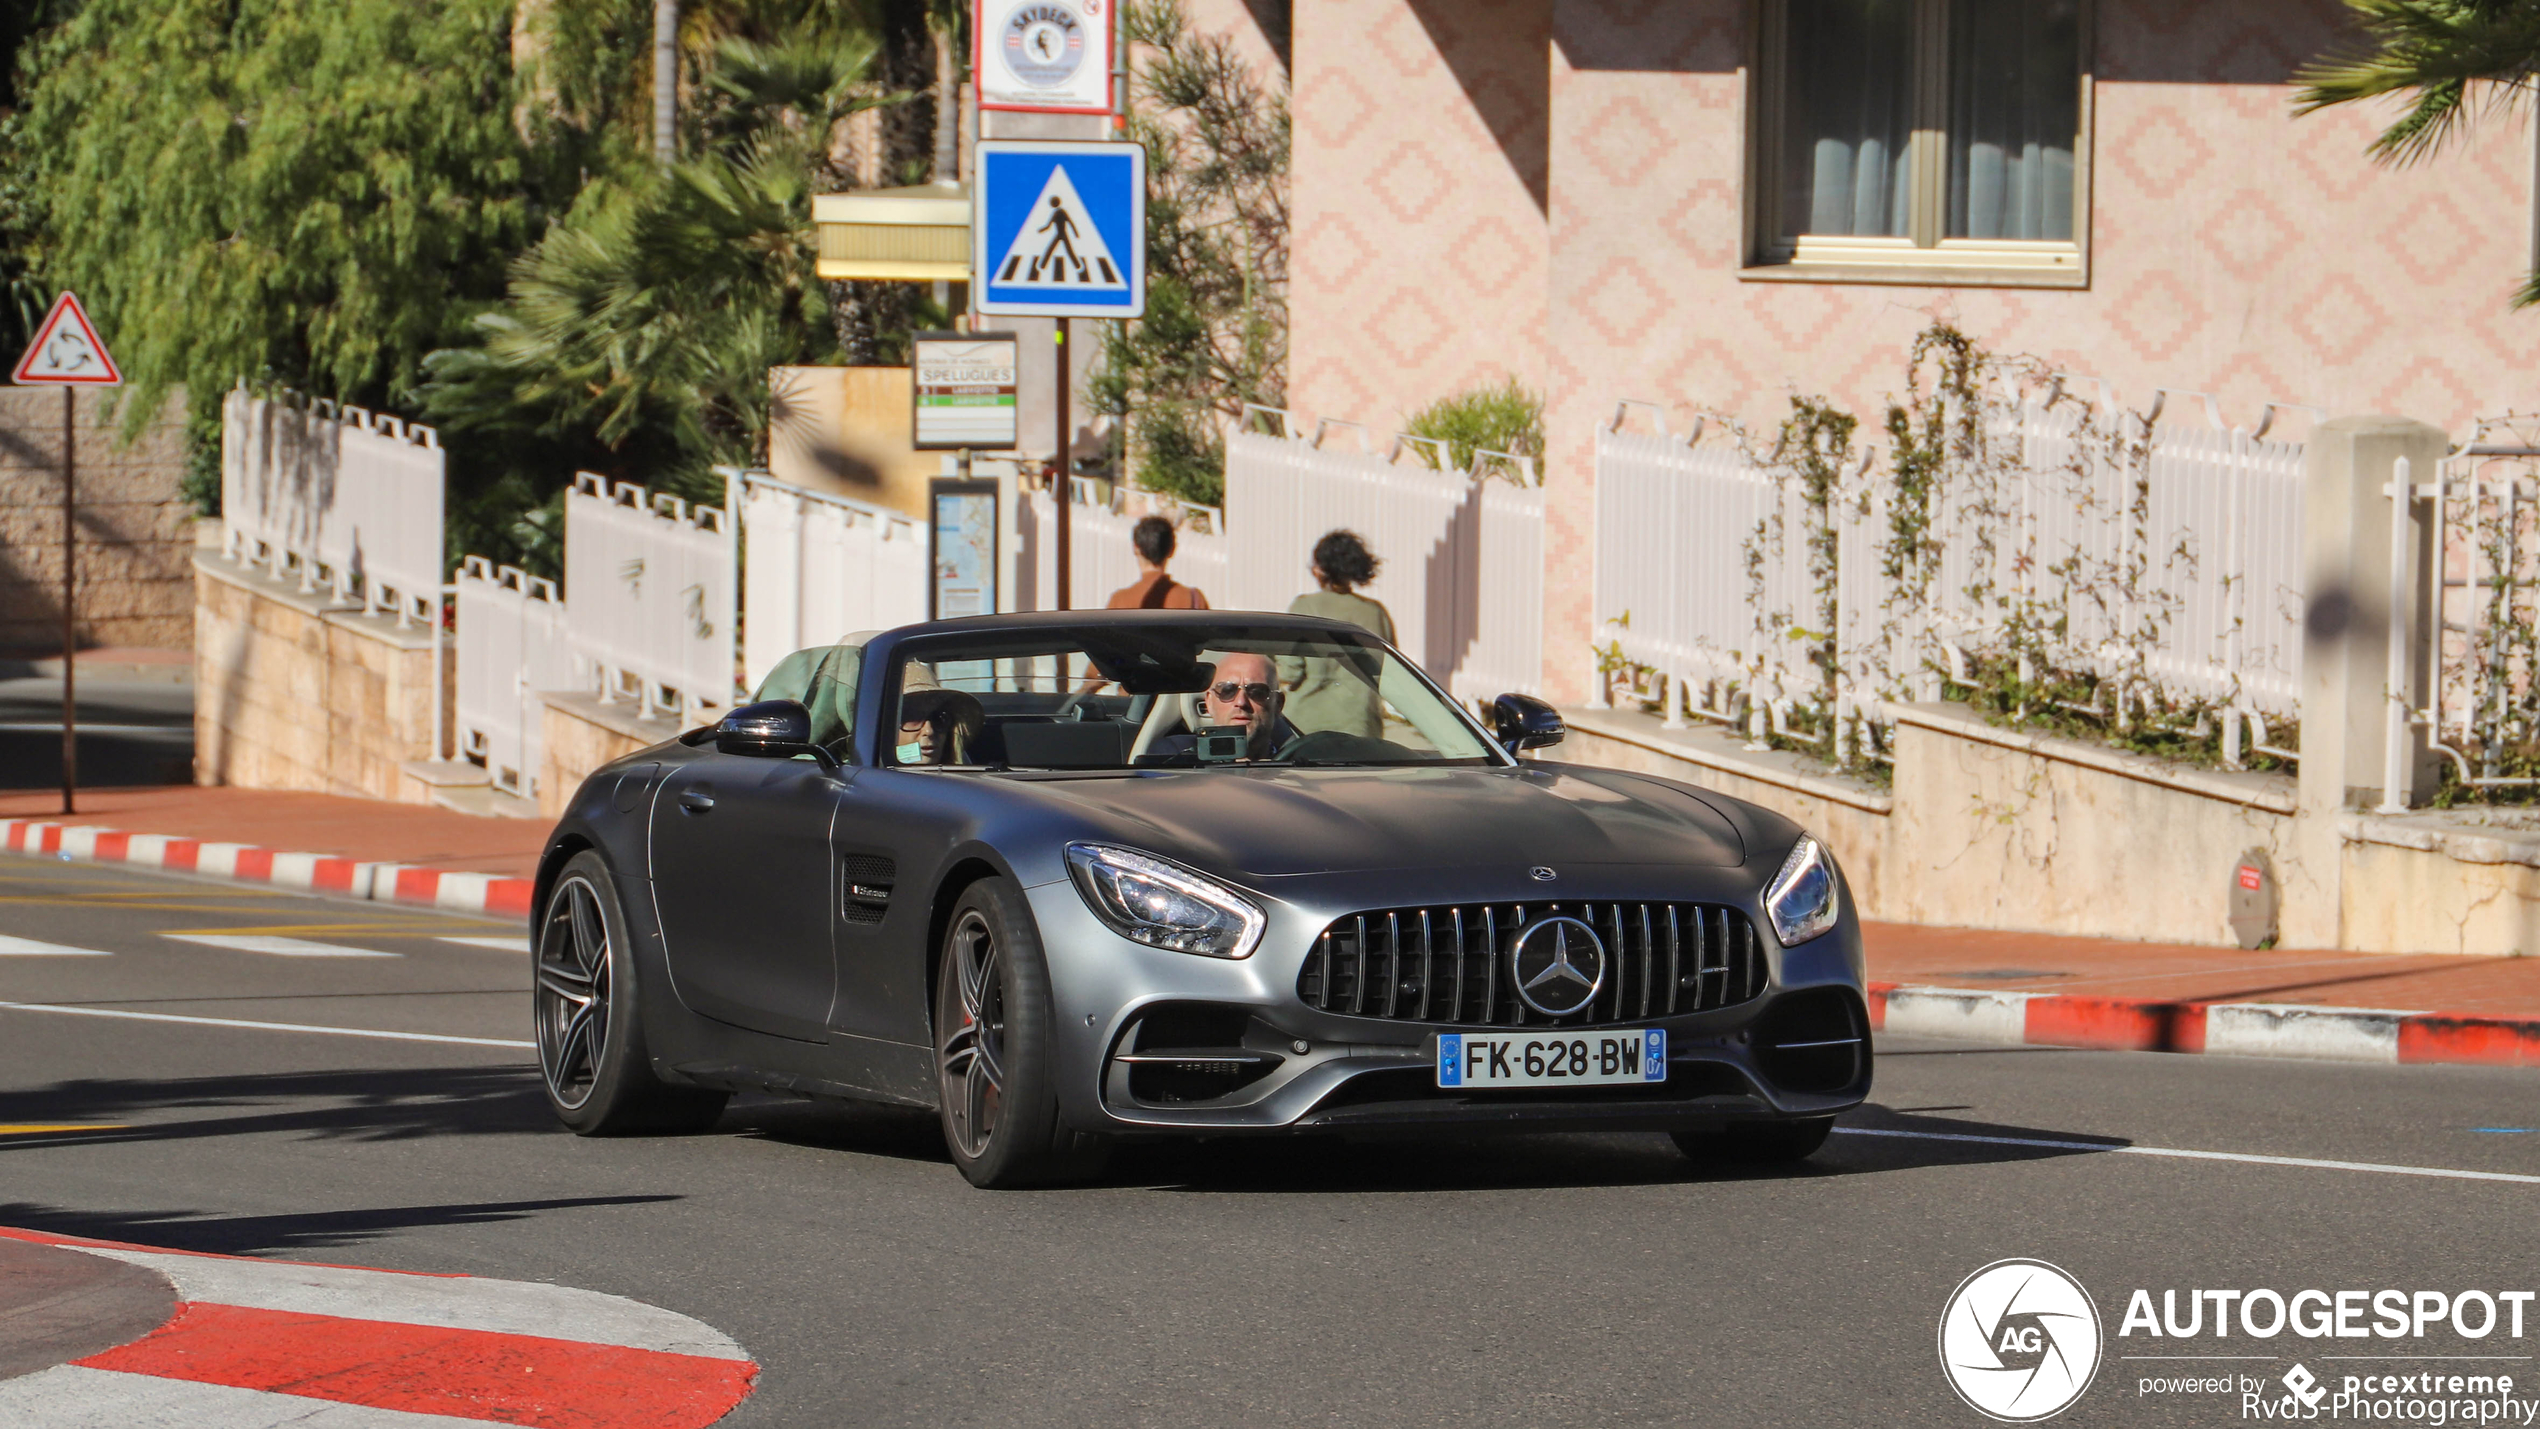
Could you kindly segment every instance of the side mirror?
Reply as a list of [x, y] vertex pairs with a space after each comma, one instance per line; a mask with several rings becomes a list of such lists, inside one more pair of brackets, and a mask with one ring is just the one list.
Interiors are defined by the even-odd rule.
[[715, 727], [716, 745], [723, 753], [786, 758], [805, 751], [810, 744], [811, 718], [805, 706], [795, 700], [760, 701], [733, 709]]
[[1539, 698], [1519, 693], [1509, 693], [1498, 696], [1493, 705], [1494, 731], [1501, 744], [1512, 752], [1551, 746], [1562, 742], [1566, 735], [1565, 723], [1554, 707]]

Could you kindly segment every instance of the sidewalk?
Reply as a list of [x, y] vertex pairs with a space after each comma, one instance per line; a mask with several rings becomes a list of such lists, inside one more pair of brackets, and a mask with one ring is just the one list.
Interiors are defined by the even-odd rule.
[[[2395, 1062], [2450, 1062], [2540, 1067], [2540, 957], [2396, 956], [2313, 950], [2254, 951], [1870, 922], [1865, 927], [1874, 1026], [1887, 1031], [2005, 1043]], [[62, 820], [55, 792], [0, 792], [0, 850], [158, 867], [471, 911], [526, 914], [536, 859], [549, 829], [542, 821], [475, 817], [439, 808], [312, 794], [213, 788], [105, 789], [82, 795], [80, 815]]]
[[2399, 1063], [2454, 1063], [2540, 1067], [2540, 957], [2400, 956], [2313, 950], [2242, 950], [1894, 924], [1865, 925], [1874, 1027], [1882, 1030], [2001, 1043]]

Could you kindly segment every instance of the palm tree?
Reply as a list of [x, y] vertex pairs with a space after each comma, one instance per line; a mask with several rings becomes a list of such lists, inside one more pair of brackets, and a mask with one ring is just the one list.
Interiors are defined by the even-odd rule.
[[[2478, 116], [2517, 109], [2540, 74], [2540, 0], [2346, 0], [2367, 43], [2357, 53], [2321, 57], [2298, 73], [2297, 112], [2308, 113], [2336, 105], [2395, 95], [2406, 97], [2406, 110], [2377, 136], [2369, 150], [2377, 162], [2402, 166], [2430, 158]], [[2540, 303], [2540, 273], [2533, 273], [2516, 296], [2516, 307]]]
[[[824, 188], [838, 126], [853, 113], [906, 99], [868, 83], [879, 43], [863, 31], [789, 27], [766, 38], [731, 32], [713, 41], [681, 125], [692, 155], [664, 166], [645, 161], [588, 185], [570, 213], [513, 264], [506, 301], [476, 321], [476, 343], [431, 354], [421, 395], [426, 412], [453, 431], [514, 440], [522, 452], [573, 451], [572, 461], [701, 499], [720, 498], [714, 465], [764, 462], [770, 367], [818, 361], [836, 351], [827, 285], [816, 277], [811, 197]], [[514, 504], [536, 505], [562, 487], [563, 470], [522, 471], [508, 486]]]

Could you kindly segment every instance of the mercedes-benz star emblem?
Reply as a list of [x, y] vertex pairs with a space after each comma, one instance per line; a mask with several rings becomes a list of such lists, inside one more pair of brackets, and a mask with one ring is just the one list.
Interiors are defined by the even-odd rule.
[[1555, 880], [1557, 876], [1555, 870], [1547, 866], [1539, 866], [1530, 867], [1529, 874], [1534, 880], [1547, 882]]
[[1600, 989], [1606, 973], [1606, 955], [1598, 936], [1588, 924], [1576, 918], [1556, 916], [1529, 925], [1515, 938], [1512, 961], [1518, 996], [1531, 1008], [1553, 1018], [1569, 1016], [1588, 1007]]

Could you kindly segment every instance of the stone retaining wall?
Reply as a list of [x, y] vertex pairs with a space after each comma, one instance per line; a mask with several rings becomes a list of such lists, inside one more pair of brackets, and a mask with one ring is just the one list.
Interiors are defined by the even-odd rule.
[[[118, 420], [104, 416], [108, 393], [89, 390], [76, 395], [77, 538], [76, 638], [83, 647], [190, 648], [193, 636], [193, 508], [180, 493], [186, 460], [184, 396], [174, 394], [128, 446], [120, 440]], [[0, 387], [0, 650], [57, 650], [60, 642], [62, 403], [53, 389]]]
[[[329, 592], [302, 593], [295, 586], [207, 551], [195, 560], [195, 676], [196, 778], [199, 784], [308, 791], [412, 802], [426, 802], [430, 792], [401, 774], [402, 764], [431, 758], [432, 641], [429, 628], [334, 605]], [[455, 683], [455, 651], [444, 643], [444, 728]]]
[[2517, 955], [2540, 950], [2540, 811], [2417, 810], [2403, 815], [2301, 812], [2292, 777], [2204, 769], [1992, 727], [1955, 704], [1901, 706], [1891, 786], [1829, 776], [1795, 755], [1746, 749], [1742, 737], [1714, 725], [1667, 730], [1655, 715], [1567, 708], [1572, 732], [1550, 758], [1661, 775], [1769, 806], [1819, 835], [1838, 856], [1865, 917], [1922, 924], [2222, 946], [2233, 943], [2227, 904], [2241, 854], [2263, 849], [2281, 890], [2281, 944], [2364, 952]]

